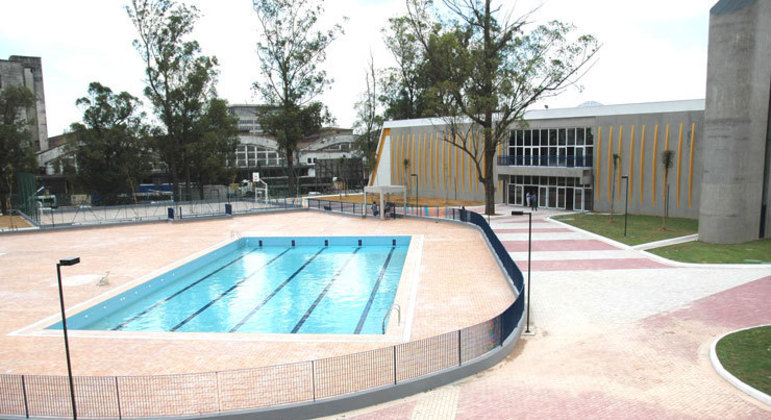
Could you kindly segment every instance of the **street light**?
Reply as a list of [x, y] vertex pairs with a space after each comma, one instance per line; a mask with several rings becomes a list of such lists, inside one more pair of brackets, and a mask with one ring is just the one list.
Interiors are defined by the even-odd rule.
[[61, 259], [57, 264], [57, 276], [61, 313], [64, 338], [69, 382], [72, 407], [73, 419], [77, 419], [76, 407], [73, 380], [68, 342], [67, 327], [64, 302], [60, 266], [70, 266], [78, 264], [80, 261], [79, 257], [71, 257], [69, 258]]
[[528, 270], [527, 293], [527, 324], [525, 333], [530, 334], [531, 332], [529, 328], [530, 320], [530, 298], [531, 292], [530, 288], [531, 284], [531, 254], [532, 232], [532, 212], [516, 211], [512, 211], [510, 215], [522, 215], [527, 214], [529, 223], [528, 230]]
[[411, 177], [415, 177], [416, 198], [416, 208], [420, 213], [419, 204], [419, 192], [418, 187], [419, 189], [418, 180], [418, 175], [412, 172]]
[[624, 231], [624, 237], [628, 236], [627, 235], [627, 221], [628, 199], [629, 193], [628, 195], [629, 176], [624, 174], [621, 178], [625, 180], [625, 198]]

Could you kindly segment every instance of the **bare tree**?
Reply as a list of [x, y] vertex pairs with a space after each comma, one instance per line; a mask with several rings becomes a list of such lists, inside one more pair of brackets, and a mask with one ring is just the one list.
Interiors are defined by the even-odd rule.
[[594, 37], [585, 35], [569, 38], [573, 26], [556, 21], [541, 25], [526, 34], [530, 13], [514, 20], [508, 15], [501, 17], [501, 6], [493, 4], [493, 0], [443, 0], [444, 13], [453, 19], [443, 23], [431, 12], [431, 0], [407, 0], [408, 15], [412, 33], [423, 49], [437, 94], [448, 99], [459, 115], [463, 115], [480, 135], [483, 140], [477, 157], [470, 153], [472, 149], [453, 138], [449, 140], [475, 160], [478, 178], [485, 188], [485, 213], [494, 214], [495, 196], [494, 159], [498, 145], [504, 141], [513, 125], [522, 120], [526, 109], [540, 99], [559, 94], [577, 80], [598, 50], [598, 44]]

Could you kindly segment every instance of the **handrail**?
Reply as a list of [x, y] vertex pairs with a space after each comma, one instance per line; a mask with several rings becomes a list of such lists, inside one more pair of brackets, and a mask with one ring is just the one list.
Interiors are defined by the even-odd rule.
[[398, 303], [394, 303], [389, 309], [384, 316], [382, 322], [382, 333], [385, 334], [386, 328], [386, 320], [392, 312], [395, 307], [396, 307], [398, 316], [397, 321], [397, 325], [400, 326], [401, 324], [401, 313], [400, 306]]

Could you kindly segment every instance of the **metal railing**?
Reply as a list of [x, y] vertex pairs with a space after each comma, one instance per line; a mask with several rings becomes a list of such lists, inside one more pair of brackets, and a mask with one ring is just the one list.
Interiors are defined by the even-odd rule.
[[593, 166], [593, 157], [588, 155], [542, 155], [516, 156], [504, 155], [498, 157], [498, 166], [532, 166], [555, 167], [584, 167], [588, 168]]
[[[385, 214], [386, 218], [409, 216], [455, 220], [459, 220], [461, 209], [452, 207], [400, 205], [398, 206], [393, 203], [386, 204]], [[332, 201], [320, 199], [307, 199], [307, 207], [312, 209], [344, 214], [374, 217], [371, 210], [371, 204], [366, 205], [362, 203], [345, 203], [337, 201]], [[378, 213], [385, 210], [378, 208]]]
[[227, 214], [249, 214], [286, 209], [294, 209], [308, 206], [302, 198], [284, 198], [267, 200], [241, 199], [232, 199], [228, 201], [218, 200], [174, 201], [161, 201], [141, 204], [106, 206], [92, 206], [88, 205], [59, 207], [55, 208], [45, 207], [38, 207], [36, 215], [27, 215], [42, 228], [54, 228], [66, 226], [74, 226], [131, 222], [156, 221], [170, 219], [188, 219], [223, 216]]
[[[449, 209], [453, 219], [479, 226], [499, 259], [518, 294], [514, 302], [496, 317], [472, 326], [412, 342], [330, 358], [248, 369], [185, 374], [150, 376], [78, 376], [73, 379], [77, 412], [80, 417], [121, 418], [195, 415], [254, 409], [318, 401], [366, 391], [397, 386], [401, 383], [464, 365], [487, 354], [503, 344], [517, 329], [525, 310], [522, 274], [482, 216], [462, 209]], [[69, 417], [72, 409], [67, 376], [0, 374], [0, 415], [27, 417]]]

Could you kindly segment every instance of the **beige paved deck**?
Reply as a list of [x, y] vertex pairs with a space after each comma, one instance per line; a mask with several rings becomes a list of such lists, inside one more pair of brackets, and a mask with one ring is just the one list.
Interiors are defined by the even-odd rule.
[[[235, 234], [276, 236], [307, 235], [412, 235], [422, 241], [422, 252], [407, 258], [415, 258], [418, 275], [410, 340], [431, 336], [487, 320], [500, 312], [515, 299], [480, 233], [468, 227], [447, 223], [413, 220], [380, 221], [309, 212], [238, 217], [230, 219], [170, 224], [160, 223], [0, 236], [0, 373], [66, 375], [64, 344], [60, 333], [45, 331], [33, 325], [47, 318], [56, 318], [59, 312], [55, 265], [59, 259], [72, 256], [81, 257], [80, 265], [63, 268], [64, 292], [69, 315], [85, 307], [84, 302], [114, 293], [148, 274], [205, 249], [230, 240]], [[69, 336], [74, 375], [138, 375], [200, 372], [246, 368], [321, 358], [382, 347], [400, 341], [340, 342], [305, 336], [286, 342], [284, 338], [252, 334], [205, 334], [171, 333], [142, 334], [142, 338], [122, 332], [90, 333], [73, 330]], [[109, 285], [100, 287], [95, 282], [109, 270]]]

